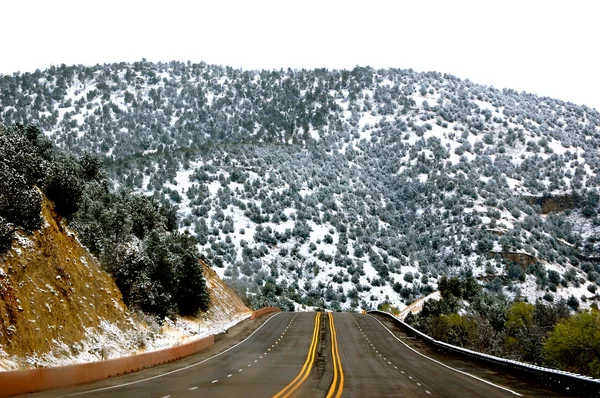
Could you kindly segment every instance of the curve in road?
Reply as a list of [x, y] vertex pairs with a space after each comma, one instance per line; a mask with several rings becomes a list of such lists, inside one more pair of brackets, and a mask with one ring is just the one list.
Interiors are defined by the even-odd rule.
[[34, 394], [35, 398], [64, 396], [173, 398], [206, 396], [215, 397], [273, 397], [277, 398], [300, 397], [338, 398], [343, 397], [458, 397], [463, 398], [484, 396], [488, 398], [518, 396], [522, 393], [503, 385], [504, 376], [496, 374], [493, 382], [426, 355], [405, 342], [408, 337], [392, 331], [375, 316], [347, 313], [289, 313], [281, 312], [272, 316], [245, 338], [239, 337], [239, 343], [226, 348], [222, 345], [178, 362], [84, 386], [63, 390]]

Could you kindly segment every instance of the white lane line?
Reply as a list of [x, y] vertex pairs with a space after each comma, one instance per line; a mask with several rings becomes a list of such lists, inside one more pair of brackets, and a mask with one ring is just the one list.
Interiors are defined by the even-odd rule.
[[254, 360], [254, 363], [257, 363], [257, 360]]
[[252, 333], [248, 337], [237, 344], [227, 349], [208, 358], [198, 362], [175, 370], [151, 377], [139, 380], [107, 387], [75, 393], [63, 396], [64, 397], [75, 396], [113, 389], [126, 386], [140, 383], [155, 379], [176, 373], [185, 370], [189, 369], [204, 363], [222, 355], [246, 342], [248, 340], [256, 333], [261, 329], [270, 321], [284, 312], [279, 312], [272, 316], [259, 327]]
[[251, 367], [251, 364], [248, 364], [247, 367]]
[[260, 356], [259, 359], [262, 359], [263, 357], [264, 356]]
[[511, 393], [518, 396], [523, 396], [523, 395], [507, 388], [493, 383], [486, 380], [478, 377], [466, 372], [453, 368], [441, 362], [427, 356], [419, 352], [408, 345], [396, 336], [384, 325], [378, 319], [371, 315], [370, 316], [374, 319], [385, 329], [398, 341], [415, 353], [425, 358], [446, 368], [454, 371], [477, 380], [492, 386]]
[[242, 368], [238, 370], [238, 372], [242, 372], [244, 370]]
[[218, 382], [218, 380], [214, 380], [210, 383], [213, 384]]
[[194, 390], [198, 388], [199, 387], [195, 386], [188, 389], [191, 391]]
[[163, 397], [161, 398], [170, 398], [171, 396], [172, 395], [168, 395]]
[[229, 374], [227, 377], [230, 378], [228, 377], [232, 377], [232, 374]]
[[421, 386], [421, 384], [417, 382], [416, 384], [419, 386]]
[[431, 392], [427, 390], [425, 392], [429, 395], [431, 395]]

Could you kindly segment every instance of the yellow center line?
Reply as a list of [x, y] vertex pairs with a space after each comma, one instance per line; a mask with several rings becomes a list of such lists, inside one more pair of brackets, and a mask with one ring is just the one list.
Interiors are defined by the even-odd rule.
[[[335, 393], [335, 398], [339, 398], [342, 394], [344, 385], [344, 377], [343, 370], [339, 353], [337, 341], [337, 335], [334, 324], [333, 313], [328, 313], [329, 317], [329, 323], [331, 334], [332, 357], [334, 364], [334, 376], [333, 381], [326, 397], [327, 398], [331, 398]], [[338, 377], [339, 379], [339, 385], [338, 382]]]
[[318, 341], [319, 332], [320, 324], [320, 313], [317, 313], [315, 319], [315, 325], [313, 331], [313, 335], [311, 344], [307, 358], [302, 369], [295, 379], [277, 394], [272, 398], [278, 398], [282, 397], [286, 398], [290, 396], [304, 382], [310, 373], [315, 357]]

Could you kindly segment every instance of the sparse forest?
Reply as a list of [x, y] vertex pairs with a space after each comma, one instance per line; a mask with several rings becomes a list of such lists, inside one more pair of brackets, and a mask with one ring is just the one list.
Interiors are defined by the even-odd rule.
[[162, 205], [155, 199], [133, 194], [125, 188], [114, 192], [109, 189], [99, 158], [86, 153], [78, 157], [56, 148], [36, 126], [17, 125], [9, 127], [0, 126], [0, 255], [10, 248], [17, 229], [31, 234], [42, 226], [41, 207], [44, 196], [53, 201], [56, 210], [78, 234], [83, 244], [100, 259], [103, 267], [113, 275], [127, 305], [157, 317], [160, 322], [168, 315], [193, 315], [208, 308], [209, 296], [203, 277], [195, 238], [177, 231], [177, 215], [169, 203]]
[[[79, 160], [89, 152], [101, 158], [110, 190], [93, 181], [78, 202], [73, 195], [65, 196], [64, 211], [69, 212], [87, 245], [109, 264], [127, 262], [122, 270], [135, 270], [148, 260], [162, 265], [162, 255], [149, 249], [150, 242], [166, 249], [185, 252], [194, 243], [220, 274], [254, 305], [319, 306], [334, 309], [374, 308], [383, 303], [400, 307], [437, 289], [440, 277], [471, 273], [484, 290], [511, 300], [522, 297], [535, 306], [537, 301], [552, 303], [574, 298], [582, 309], [597, 301], [597, 286], [600, 281], [600, 155], [600, 114], [595, 110], [550, 98], [481, 86], [446, 74], [395, 69], [381, 70], [358, 67], [352, 70], [280, 70], [248, 71], [199, 63], [152, 63], [145, 61], [92, 66], [60, 66], [41, 71], [0, 77], [0, 116], [5, 124], [37, 125], [53, 143], [71, 155], [55, 184], [71, 180]], [[179, 244], [151, 233], [152, 225], [160, 225], [173, 236], [182, 236]], [[157, 207], [160, 221], [145, 218], [146, 212], [129, 211], [130, 206]], [[149, 200], [119, 201], [125, 191], [144, 195]], [[173, 269], [185, 269], [185, 255], [170, 260]], [[101, 204], [88, 203], [91, 198], [104, 198]], [[139, 292], [131, 291], [130, 299], [139, 300]], [[21, 190], [35, 200], [34, 190]], [[112, 217], [126, 217], [120, 222], [107, 221]]]

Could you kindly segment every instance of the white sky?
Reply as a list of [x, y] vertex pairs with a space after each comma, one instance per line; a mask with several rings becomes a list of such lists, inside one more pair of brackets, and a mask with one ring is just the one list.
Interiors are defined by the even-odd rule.
[[600, 109], [599, 43], [600, 35], [600, 2], [593, 0], [538, 1], [534, 0], [474, 0], [409, 1], [267, 0], [160, 1], [104, 0], [20, 0], [2, 2], [0, 74], [31, 71], [62, 63], [89, 65], [125, 61], [132, 62], [145, 58], [151, 61], [202, 61], [247, 69], [270, 68], [352, 68], [356, 66], [411, 68], [418, 71], [434, 70], [498, 88], [507, 87], [540, 95], [547, 95]]

